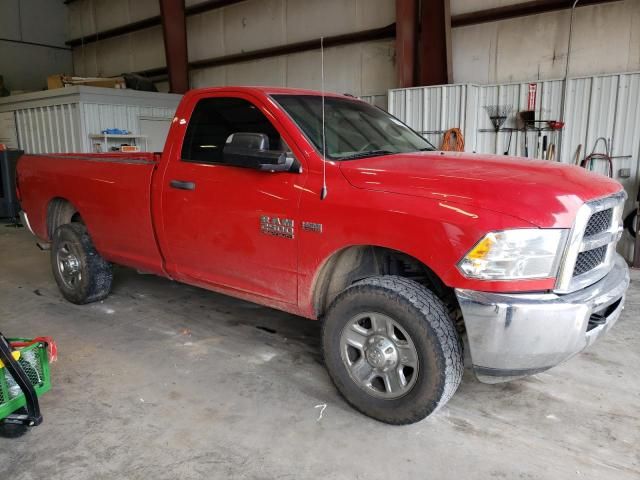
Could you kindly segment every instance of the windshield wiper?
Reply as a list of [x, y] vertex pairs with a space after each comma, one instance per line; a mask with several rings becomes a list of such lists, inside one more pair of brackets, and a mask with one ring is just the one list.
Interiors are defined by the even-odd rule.
[[371, 156], [383, 155], [387, 155], [397, 153], [387, 150], [383, 150], [373, 150], [355, 153], [344, 157], [339, 158], [339, 160], [347, 160], [361, 158]]

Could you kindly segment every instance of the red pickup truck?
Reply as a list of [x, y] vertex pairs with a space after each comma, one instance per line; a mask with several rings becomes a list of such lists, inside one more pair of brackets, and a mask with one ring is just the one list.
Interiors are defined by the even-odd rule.
[[64, 298], [79, 305], [103, 299], [110, 293], [113, 262], [322, 321], [322, 344], [326, 366], [338, 390], [357, 410], [384, 422], [400, 424], [416, 422], [442, 407], [456, 391], [463, 374], [463, 335], [467, 335], [473, 369], [481, 381], [498, 382], [541, 372], [573, 356], [607, 331], [619, 319], [629, 281], [628, 266], [616, 252], [625, 195], [620, 183], [573, 166], [499, 156], [441, 152], [393, 116], [352, 97], [292, 89], [231, 87], [189, 91], [178, 108], [162, 153], [26, 155], [19, 161], [17, 178], [24, 222], [41, 241], [50, 243], [52, 272]]

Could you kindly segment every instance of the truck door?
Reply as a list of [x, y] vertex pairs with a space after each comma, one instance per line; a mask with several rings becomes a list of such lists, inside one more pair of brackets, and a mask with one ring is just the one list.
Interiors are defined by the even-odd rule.
[[281, 135], [284, 131], [266, 117], [274, 118], [267, 109], [251, 97], [238, 92], [237, 96], [208, 96], [196, 100], [179, 154], [170, 152], [171, 158], [162, 177], [162, 240], [167, 270], [174, 278], [187, 282], [221, 287], [289, 303], [297, 303], [297, 240], [299, 196], [306, 172], [268, 172], [226, 164], [222, 150], [232, 134], [243, 133], [265, 134], [268, 138], [269, 151], [288, 151], [291, 140]]

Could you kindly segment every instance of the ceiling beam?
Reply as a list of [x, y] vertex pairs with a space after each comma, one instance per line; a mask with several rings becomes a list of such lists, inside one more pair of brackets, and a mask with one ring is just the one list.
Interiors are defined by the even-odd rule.
[[141, 30], [161, 25], [161, 16], [155, 16], [146, 19], [120, 26], [114, 28], [66, 41], [65, 44], [73, 48], [85, 45], [91, 43], [131, 33]]
[[[461, 14], [451, 17], [451, 26], [454, 28], [514, 18], [539, 14], [553, 11], [571, 9], [573, 4], [573, 0], [535, 0], [521, 3]], [[580, 7], [606, 3], [617, 2], [622, 0], [580, 0], [576, 7]]]
[[[102, 40], [111, 38], [135, 32], [144, 29], [162, 25], [162, 19], [160, 15], [134, 22], [102, 31], [69, 40], [64, 43], [71, 47], [76, 47]], [[185, 8], [185, 16], [189, 16], [220, 8], [244, 1], [245, 0], [208, 0]]]
[[[285, 55], [315, 50], [320, 51], [320, 38], [311, 40], [252, 51], [189, 62], [189, 69], [192, 70], [215, 67], [251, 61]], [[329, 37], [324, 37], [323, 43], [325, 48], [340, 46], [369, 41], [395, 38], [396, 31], [395, 23], [385, 27]], [[162, 67], [136, 72], [149, 77], [161, 77], [167, 74], [167, 68]]]

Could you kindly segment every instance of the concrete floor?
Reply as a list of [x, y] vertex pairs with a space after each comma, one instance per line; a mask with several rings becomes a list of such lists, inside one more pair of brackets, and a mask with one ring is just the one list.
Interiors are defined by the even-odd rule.
[[461, 387], [448, 405], [432, 418], [408, 427], [390, 427], [363, 416], [348, 407], [333, 387], [320, 361], [318, 323], [152, 276], [139, 275], [130, 270], [117, 268], [113, 293], [105, 302], [79, 307], [63, 301], [49, 271], [48, 254], [37, 249], [29, 233], [0, 225], [0, 331], [13, 336], [51, 335], [57, 340], [61, 358], [52, 368], [54, 387], [41, 401], [46, 422], [19, 439], [0, 439], [0, 479], [62, 478], [67, 479], [135, 479], [360, 479], [450, 478], [461, 479], [640, 479], [640, 275], [636, 271], [625, 311], [617, 327], [600, 343], [559, 368], [526, 380], [494, 386], [479, 384], [468, 369]]

